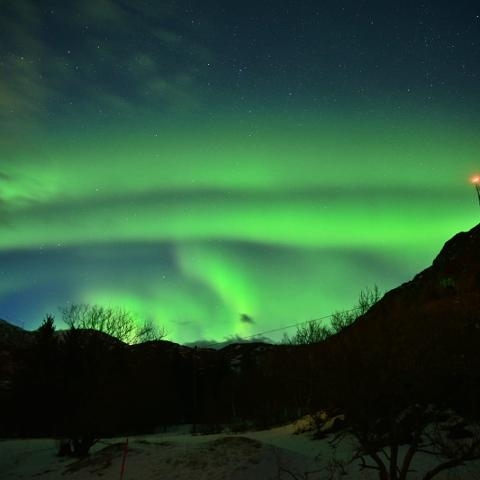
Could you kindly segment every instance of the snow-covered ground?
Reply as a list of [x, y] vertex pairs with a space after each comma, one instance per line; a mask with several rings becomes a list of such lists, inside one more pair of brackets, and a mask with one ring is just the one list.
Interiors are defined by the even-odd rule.
[[[331, 447], [329, 439], [313, 440], [310, 433], [295, 434], [296, 425], [288, 425], [282, 427], [238, 434], [195, 435], [172, 433], [130, 437], [123, 480], [167, 480], [171, 479], [186, 480], [194, 479], [199, 480], [262, 480], [305, 479], [312, 480], [345, 479], [376, 479], [376, 472], [369, 470], [360, 471], [358, 462], [346, 466], [346, 475], [341, 475], [339, 468], [335, 469], [333, 459], [348, 461], [356, 445], [352, 439], [345, 438], [337, 448]], [[49, 439], [0, 440], [0, 479], [10, 480], [35, 478], [44, 480], [69, 479], [73, 480], [99, 478], [107, 480], [120, 480], [125, 438], [103, 440], [94, 446], [89, 457], [82, 460], [56, 457], [56, 442]], [[480, 463], [476, 462], [444, 473], [435, 478], [439, 480], [461, 480], [480, 479]], [[435, 462], [433, 458], [419, 456], [414, 466], [420, 473]], [[422, 478], [412, 472], [411, 479]]]

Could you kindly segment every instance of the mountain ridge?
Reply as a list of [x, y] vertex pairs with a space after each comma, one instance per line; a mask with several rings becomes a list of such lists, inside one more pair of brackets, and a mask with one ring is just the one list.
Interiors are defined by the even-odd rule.
[[[9, 331], [10, 339], [1, 350], [3, 361], [0, 367], [0, 399], [4, 398], [20, 416], [30, 411], [27, 399], [38, 397], [40, 392], [47, 392], [41, 407], [68, 424], [72, 404], [87, 426], [92, 418], [103, 425], [102, 435], [131, 431], [149, 431], [159, 425], [186, 423], [205, 426], [214, 431], [223, 425], [241, 422], [264, 426], [280, 423], [325, 407], [349, 409], [349, 398], [354, 398], [368, 406], [372, 396], [388, 403], [390, 396], [402, 395], [406, 406], [410, 399], [438, 401], [449, 398], [460, 405], [462, 396], [471, 395], [470, 387], [480, 369], [479, 351], [480, 347], [480, 224], [470, 230], [457, 234], [448, 240], [430, 265], [407, 282], [391, 290], [351, 325], [322, 342], [306, 345], [271, 345], [260, 343], [231, 344], [219, 350], [190, 347], [167, 341], [156, 341], [133, 345], [109, 341], [105, 336], [80, 333], [81, 343], [73, 337], [61, 343], [42, 344], [23, 341], [36, 338], [34, 333], [0, 322], [0, 330]], [[23, 434], [27, 434], [31, 425], [37, 425], [37, 431], [52, 434], [53, 424], [44, 423], [31, 412], [32, 418], [24, 423]], [[4, 434], [18, 428], [19, 420], [13, 414]], [[54, 409], [61, 395], [63, 408]], [[37, 382], [49, 377], [48, 387]], [[11, 338], [24, 343], [18, 349]], [[122, 404], [114, 403], [113, 398], [122, 398]], [[128, 405], [127, 415], [122, 405]]]

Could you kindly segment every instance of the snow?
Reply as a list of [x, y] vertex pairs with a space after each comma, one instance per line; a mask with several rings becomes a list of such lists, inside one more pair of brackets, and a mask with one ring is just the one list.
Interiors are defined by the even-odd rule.
[[[349, 461], [356, 446], [354, 440], [347, 436], [336, 448], [331, 445], [332, 436], [319, 440], [313, 440], [310, 432], [296, 434], [297, 426], [292, 424], [268, 430], [235, 434], [195, 435], [177, 433], [167, 433], [130, 437], [125, 469], [124, 480], [176, 479], [185, 480], [194, 478], [198, 480], [261, 480], [306, 479], [310, 480], [347, 479], [376, 479], [376, 471], [368, 470], [360, 471], [358, 462], [346, 466], [346, 476], [332, 470], [332, 458]], [[105, 439], [95, 445], [87, 458], [82, 460], [56, 457], [56, 440], [47, 439], [0, 440], [0, 480], [33, 479], [51, 480], [68, 479], [74, 480], [96, 478], [107, 480], [119, 480], [126, 438]], [[473, 479], [480, 478], [480, 462], [439, 474], [437, 480]], [[435, 463], [435, 459], [419, 455], [414, 467], [420, 471]], [[416, 474], [411, 474], [412, 480], [418, 478]]]

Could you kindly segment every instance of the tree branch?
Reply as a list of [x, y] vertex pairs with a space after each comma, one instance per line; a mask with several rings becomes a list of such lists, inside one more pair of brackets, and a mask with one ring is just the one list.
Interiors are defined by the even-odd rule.
[[453, 459], [444, 462], [438, 465], [424, 475], [423, 480], [430, 480], [436, 476], [439, 473], [445, 470], [447, 470], [464, 464], [463, 460], [459, 459]]

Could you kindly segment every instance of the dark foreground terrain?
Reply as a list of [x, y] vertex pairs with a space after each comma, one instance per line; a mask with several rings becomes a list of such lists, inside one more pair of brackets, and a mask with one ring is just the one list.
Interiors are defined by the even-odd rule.
[[322, 342], [308, 345], [273, 345], [257, 343], [230, 345], [220, 350], [190, 348], [166, 341], [128, 345], [100, 332], [81, 330], [58, 332], [44, 328], [31, 333], [0, 320], [0, 436], [5, 437], [47, 436], [73, 439], [90, 447], [94, 438], [128, 434], [157, 432], [176, 424], [191, 424], [194, 431], [217, 432], [228, 426], [236, 430], [270, 427], [323, 409], [331, 416], [341, 413], [350, 429], [358, 436], [365, 435], [364, 444], [376, 448], [386, 443], [398, 445], [411, 444], [429, 422], [438, 421], [442, 411], [455, 411], [462, 420], [454, 427], [460, 431], [465, 422], [475, 423], [480, 417], [480, 224], [469, 231], [460, 233], [447, 242], [431, 266], [406, 283], [389, 292], [353, 324]]

